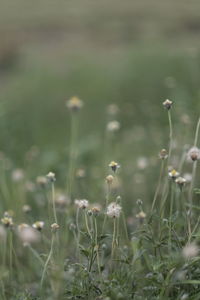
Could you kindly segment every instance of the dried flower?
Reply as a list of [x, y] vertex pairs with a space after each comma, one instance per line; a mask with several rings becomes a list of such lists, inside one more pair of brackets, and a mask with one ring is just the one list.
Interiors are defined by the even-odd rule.
[[25, 204], [24, 206], [23, 204], [22, 211], [25, 213], [29, 213], [31, 211], [31, 207], [29, 205]]
[[162, 149], [159, 154], [159, 158], [165, 160], [163, 159], [167, 159], [168, 155], [167, 150], [166, 149]]
[[197, 256], [199, 252], [199, 247], [194, 243], [190, 243], [192, 244], [187, 244], [182, 250], [182, 254], [185, 259], [189, 259]]
[[47, 178], [44, 176], [38, 176], [36, 179], [37, 184], [41, 186], [43, 188], [46, 186], [47, 182]]
[[168, 111], [170, 109], [173, 103], [173, 102], [167, 99], [167, 101], [166, 99], [163, 103], [163, 105]]
[[1, 220], [2, 224], [6, 227], [12, 227], [13, 226], [13, 222], [12, 217], [6, 216], [4, 216]]
[[106, 213], [109, 217], [114, 218], [119, 218], [120, 216], [120, 215], [122, 208], [120, 205], [114, 202], [112, 202], [112, 204], [111, 202], [107, 208], [107, 212]]
[[73, 97], [67, 101], [66, 105], [70, 110], [75, 112], [79, 110], [83, 107], [83, 101], [78, 98], [78, 97], [75, 96]]
[[179, 176], [179, 178], [178, 176], [175, 180], [175, 181], [179, 186], [181, 190], [183, 187], [186, 183], [187, 182], [185, 178]]
[[37, 221], [31, 226], [34, 228], [38, 230], [39, 231], [41, 231], [42, 230], [44, 226], [44, 222], [42, 221]]
[[173, 170], [168, 173], [170, 178], [172, 178], [174, 181], [178, 176], [179, 178], [180, 173], [178, 172], [174, 169], [171, 169]]
[[70, 200], [69, 197], [63, 194], [57, 194], [55, 200], [56, 204], [59, 206], [63, 207], [70, 204]]
[[114, 178], [112, 175], [108, 175], [106, 178], [106, 181], [108, 185], [112, 185]]
[[61, 227], [56, 223], [55, 223], [51, 224], [52, 233], [53, 231], [54, 233]]
[[85, 209], [89, 206], [87, 205], [89, 205], [88, 200], [84, 199], [78, 200], [76, 198], [75, 203], [75, 204], [78, 208]]
[[49, 172], [46, 176], [49, 181], [53, 183], [54, 182], [56, 181], [55, 173], [51, 172]]
[[98, 205], [94, 205], [91, 209], [92, 215], [96, 216], [94, 217], [98, 216], [101, 210], [101, 206], [97, 204]]
[[141, 219], [145, 219], [146, 218], [146, 214], [142, 211], [140, 212], [136, 215], [136, 218]]
[[113, 161], [109, 164], [109, 167], [113, 170], [111, 171], [116, 172], [119, 167], [120, 169], [120, 166], [117, 162]]
[[21, 169], [15, 169], [14, 171], [13, 169], [12, 176], [12, 180], [15, 182], [19, 182], [23, 180], [24, 178], [24, 171]]
[[191, 148], [188, 152], [187, 156], [189, 161], [196, 161], [200, 159], [200, 149], [194, 146], [194, 147]]
[[30, 226], [26, 224], [20, 224], [18, 227], [18, 233], [19, 237], [22, 241], [24, 244], [24, 246], [26, 246], [33, 243], [39, 242], [41, 237], [40, 237], [39, 233]]
[[114, 120], [115, 121], [110, 121], [107, 125], [107, 130], [111, 132], [115, 132], [119, 130], [120, 128], [120, 123], [118, 121]]

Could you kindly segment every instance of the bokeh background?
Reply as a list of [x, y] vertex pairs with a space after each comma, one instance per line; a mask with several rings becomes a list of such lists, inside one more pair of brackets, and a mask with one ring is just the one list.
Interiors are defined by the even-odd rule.
[[[64, 1], [44, 0], [36, 1], [18, 0], [12, 1], [2, 0], [0, 6], [0, 146], [1, 156], [8, 158], [10, 168], [25, 168], [30, 180], [53, 169], [58, 175], [58, 185], [64, 183], [64, 175], [67, 171], [70, 133], [70, 115], [65, 105], [67, 99], [76, 94], [84, 101], [84, 107], [80, 114], [80, 129], [78, 143], [79, 158], [77, 167], [82, 167], [86, 169], [88, 188], [83, 196], [91, 198], [96, 197], [96, 192], [102, 190], [98, 182], [104, 173], [106, 174], [104, 162], [114, 159], [120, 162], [122, 179], [126, 185], [124, 195], [131, 201], [138, 198], [147, 199], [152, 196], [159, 170], [157, 155], [160, 149], [167, 147], [168, 135], [168, 123], [166, 111], [161, 106], [166, 97], [174, 101], [172, 115], [176, 140], [174, 144], [174, 153], [177, 153], [176, 168], [184, 145], [191, 144], [194, 137], [194, 131], [200, 108], [200, 0], [140, 0]], [[105, 145], [106, 125], [109, 119], [117, 119], [121, 124], [120, 130], [110, 142], [115, 146], [109, 148]], [[109, 117], [106, 111], [108, 104], [116, 103], [120, 109], [116, 116]]]

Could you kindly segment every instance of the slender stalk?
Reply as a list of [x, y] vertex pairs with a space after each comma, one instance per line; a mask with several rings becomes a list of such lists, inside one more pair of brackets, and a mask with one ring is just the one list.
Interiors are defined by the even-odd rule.
[[[190, 184], [188, 197], [190, 205], [189, 213], [189, 217], [190, 227], [191, 229], [191, 218], [192, 214], [193, 198], [193, 192], [195, 180], [197, 165], [197, 161], [194, 161], [193, 164], [192, 173], [192, 177], [191, 184]], [[196, 147], [197, 146], [199, 133], [200, 125], [200, 118], [199, 118], [197, 123], [196, 132], [195, 130], [194, 147]], [[191, 230], [189, 234], [190, 236], [191, 234]]]
[[52, 199], [53, 211], [55, 223], [58, 223], [57, 218], [56, 212], [55, 201], [55, 189], [53, 181], [52, 183]]
[[41, 287], [42, 288], [46, 272], [47, 272], [47, 269], [48, 265], [53, 253], [54, 241], [55, 234], [53, 233], [52, 232], [51, 246], [49, 254], [47, 259], [45, 263], [43, 271], [40, 285]]
[[172, 182], [171, 187], [171, 192], [170, 207], [169, 223], [169, 241], [168, 245], [169, 247], [169, 251], [171, 251], [172, 247], [172, 217], [173, 213], [174, 197], [174, 187]]
[[102, 276], [101, 271], [100, 264], [99, 251], [98, 238], [98, 234], [97, 225], [96, 216], [94, 220], [95, 228], [95, 242], [96, 246], [97, 260], [97, 264], [100, 277]]
[[113, 227], [113, 234], [112, 245], [111, 260], [113, 260], [115, 247], [116, 241], [116, 218], [114, 218]]
[[171, 112], [169, 108], [168, 113], [169, 129], [169, 145], [168, 158], [168, 162], [170, 162], [171, 154], [172, 150], [173, 134], [172, 121], [171, 116]]
[[[106, 198], [106, 209], [107, 209], [110, 197], [111, 191], [111, 186], [112, 185], [108, 184], [108, 188]], [[104, 232], [104, 231], [106, 223], [107, 218], [107, 214], [105, 213], [103, 222], [102, 231], [102, 235]]]
[[13, 267], [13, 257], [12, 253], [13, 247], [13, 237], [12, 232], [10, 229], [9, 236], [9, 270], [10, 272], [9, 273], [11, 279], [12, 277], [13, 268], [12, 270]]
[[76, 147], [78, 128], [78, 120], [76, 115], [74, 114], [72, 114], [71, 118], [71, 129], [70, 138], [71, 138], [70, 142], [70, 146], [69, 165], [69, 170], [67, 184], [67, 192], [70, 198], [71, 198], [72, 195], [71, 195], [73, 187], [74, 174], [76, 157], [77, 155], [77, 147]]
[[154, 208], [158, 195], [158, 194], [160, 190], [161, 180], [163, 172], [164, 166], [164, 160], [162, 160], [161, 163], [160, 172], [159, 176], [158, 183], [154, 196], [151, 209], [151, 213], [153, 212]]
[[84, 210], [85, 223], [88, 234], [89, 235], [91, 240], [92, 240], [92, 237], [88, 224], [87, 212], [85, 211]]
[[42, 266], [44, 266], [44, 262], [40, 256], [37, 251], [34, 251], [36, 250], [32, 248], [30, 244], [27, 245], [32, 254], [35, 256]]
[[76, 221], [77, 235], [77, 246], [76, 253], [79, 258], [80, 255], [79, 249], [80, 243], [80, 235], [79, 220], [79, 208], [78, 206], [76, 213]]

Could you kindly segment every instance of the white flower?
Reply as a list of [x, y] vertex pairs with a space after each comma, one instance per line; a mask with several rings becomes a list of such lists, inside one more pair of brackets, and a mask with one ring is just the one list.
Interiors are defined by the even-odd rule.
[[21, 169], [16, 169], [12, 171], [12, 179], [14, 182], [18, 182], [23, 180], [25, 175], [24, 176], [24, 171]]
[[187, 156], [189, 161], [195, 161], [200, 159], [200, 149], [196, 147], [192, 147], [188, 152]]
[[39, 231], [41, 231], [42, 230], [44, 226], [44, 222], [42, 221], [38, 221], [36, 222], [31, 226], [34, 228], [38, 230]]
[[75, 204], [78, 208], [85, 209], [87, 208], [89, 204], [88, 202], [89, 201], [85, 199], [77, 200], [77, 199], [73, 202], [75, 202]]
[[185, 259], [189, 259], [190, 258], [195, 257], [197, 256], [199, 252], [199, 248], [198, 247], [195, 243], [193, 243], [186, 245], [182, 250], [182, 254]]
[[56, 173], [50, 172], [46, 175], [46, 176], [49, 181], [51, 182], [55, 182], [56, 181], [55, 174]]
[[115, 132], [119, 130], [120, 128], [120, 123], [118, 121], [114, 120], [115, 121], [110, 121], [107, 125], [107, 130], [111, 132]]
[[170, 176], [174, 181], [178, 176], [179, 178], [180, 173], [178, 172], [174, 169], [167, 174], [169, 174], [169, 178]]
[[25, 245], [38, 242], [40, 241], [40, 236], [38, 232], [31, 227], [26, 224], [20, 224], [18, 227], [18, 233], [19, 237], [24, 244]]
[[122, 208], [120, 205], [114, 202], [108, 205], [110, 206], [107, 207], [107, 211], [106, 213], [109, 217], [114, 218], [119, 218]]

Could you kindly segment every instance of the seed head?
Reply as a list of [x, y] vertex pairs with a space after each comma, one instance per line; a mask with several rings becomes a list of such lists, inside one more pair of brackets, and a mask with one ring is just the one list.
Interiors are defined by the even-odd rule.
[[4, 216], [1, 220], [2, 224], [6, 227], [9, 228], [7, 227], [12, 227], [14, 225], [13, 222], [12, 217], [8, 216]]
[[193, 243], [186, 245], [182, 250], [182, 254], [185, 259], [189, 259], [197, 256], [199, 252], [199, 247], [194, 243]]
[[24, 206], [23, 204], [22, 211], [25, 213], [29, 213], [31, 211], [31, 207], [29, 205], [25, 204]]
[[167, 99], [167, 101], [166, 99], [163, 103], [163, 106], [168, 110], [170, 110], [173, 103], [173, 102]]
[[39, 231], [41, 231], [42, 230], [44, 226], [44, 222], [42, 221], [37, 221], [31, 226], [34, 228], [38, 230]]
[[167, 150], [166, 149], [162, 149], [159, 154], [159, 158], [163, 160], [167, 159], [168, 155]]
[[86, 209], [89, 205], [88, 200], [84, 199], [78, 200], [77, 199], [74, 201], [76, 206], [81, 209]]
[[92, 213], [95, 217], [99, 215], [101, 210], [101, 209], [100, 205], [96, 205], [92, 207], [91, 210]]
[[136, 218], [141, 219], [145, 219], [146, 218], [146, 214], [142, 211], [140, 212], [136, 215]]
[[193, 161], [192, 162], [196, 161], [200, 159], [200, 149], [196, 147], [192, 147], [188, 152], [187, 156], [189, 161]]
[[178, 176], [175, 180], [175, 181], [179, 186], [181, 190], [183, 187], [186, 183], [187, 182], [185, 178], [179, 176], [179, 178]]
[[43, 188], [46, 186], [47, 182], [47, 178], [44, 176], [38, 176], [36, 179], [37, 184], [41, 186]]
[[119, 167], [120, 169], [120, 166], [117, 162], [113, 161], [109, 164], [109, 166], [115, 174], [115, 172], [116, 172]]
[[109, 217], [114, 218], [119, 218], [120, 216], [120, 215], [122, 208], [120, 205], [114, 202], [112, 202], [112, 204], [111, 202], [107, 208], [107, 212], [106, 213]]
[[53, 183], [54, 182], [56, 181], [55, 173], [51, 172], [49, 172], [46, 176], [49, 181]]
[[83, 101], [78, 98], [78, 97], [75, 96], [73, 97], [66, 102], [66, 105], [71, 111], [76, 112], [80, 110], [83, 106]]
[[53, 231], [54, 233], [61, 227], [56, 223], [55, 223], [51, 224], [52, 233]]
[[106, 178], [106, 181], [108, 185], [112, 185], [114, 178], [112, 175], [108, 175]]
[[24, 244], [24, 246], [26, 246], [33, 243], [39, 242], [41, 237], [40, 237], [39, 233], [30, 226], [26, 224], [20, 224], [18, 227], [18, 233], [19, 237]]

